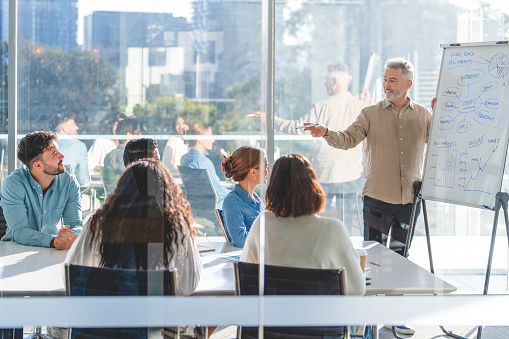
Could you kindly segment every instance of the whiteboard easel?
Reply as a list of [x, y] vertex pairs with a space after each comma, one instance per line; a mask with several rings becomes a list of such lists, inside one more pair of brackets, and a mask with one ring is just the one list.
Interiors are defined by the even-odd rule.
[[484, 42], [486, 43], [442, 44], [443, 55], [430, 133], [424, 167], [422, 196], [426, 199], [494, 210], [496, 201], [496, 194], [500, 192], [505, 164], [509, 130], [509, 45], [505, 42]]
[[[433, 200], [492, 210], [495, 211], [490, 250], [483, 294], [488, 292], [494, 246], [500, 208], [503, 209], [508, 242], [509, 238], [508, 193], [500, 192], [501, 188], [509, 138], [509, 41], [494, 42], [455, 44], [442, 44], [443, 55], [431, 128], [426, 155], [421, 194], [426, 231], [428, 227], [425, 199]], [[433, 266], [428, 232], [427, 234], [429, 258], [432, 273]], [[444, 334], [458, 338], [462, 338], [442, 328]], [[477, 339], [481, 338], [482, 327], [478, 326]]]

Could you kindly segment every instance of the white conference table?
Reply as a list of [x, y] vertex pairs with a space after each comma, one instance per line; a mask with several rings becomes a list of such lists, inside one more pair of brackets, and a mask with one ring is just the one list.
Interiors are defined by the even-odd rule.
[[[21, 245], [13, 242], [0, 242], [0, 296], [30, 296], [65, 295], [65, 288], [63, 262], [67, 251], [60, 251], [53, 248], [45, 248]], [[367, 295], [383, 294], [388, 295], [417, 294], [445, 294], [453, 292], [456, 288], [422, 268], [392, 251], [375, 242], [357, 242], [353, 244], [357, 248], [363, 248], [367, 250], [366, 276], [371, 278], [371, 284], [367, 286]], [[240, 253], [240, 249], [233, 247], [231, 243], [215, 242], [206, 242], [199, 245], [214, 249], [214, 251], [201, 253], [204, 266], [201, 278], [195, 295], [235, 295], [235, 286], [233, 268], [233, 262]], [[378, 263], [380, 267], [373, 265], [370, 261]]]
[[[456, 287], [448, 283], [426, 270], [377, 242], [369, 241], [354, 242], [354, 247], [358, 249], [362, 248], [367, 251], [366, 270], [366, 277], [371, 278], [370, 284], [366, 286], [366, 295], [393, 295], [416, 294], [446, 294], [456, 291]], [[240, 249], [228, 244], [217, 242], [207, 242], [199, 244], [216, 250], [213, 252], [206, 252], [201, 255], [204, 263], [204, 269], [195, 295], [235, 295], [235, 285], [233, 269], [233, 259], [228, 258], [228, 253], [239, 255]], [[379, 267], [370, 262], [379, 263]], [[218, 255], [223, 252], [226, 256]]]
[[61, 251], [56, 249], [21, 245], [14, 242], [8, 242], [0, 241], [0, 296], [36, 296], [59, 295], [65, 295], [65, 287], [63, 263], [66, 257], [67, 251]]

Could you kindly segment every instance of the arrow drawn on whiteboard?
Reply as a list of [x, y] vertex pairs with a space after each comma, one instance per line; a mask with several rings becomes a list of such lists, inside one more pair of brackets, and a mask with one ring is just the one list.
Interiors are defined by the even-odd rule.
[[469, 180], [465, 186], [464, 191], [475, 192], [486, 193], [491, 195], [491, 193], [483, 190], [481, 189], [469, 189], [469, 185], [472, 183], [473, 186], [475, 182], [480, 173], [483, 172], [487, 164], [492, 156], [495, 152], [497, 150], [498, 146], [494, 146], [494, 147], [491, 153], [487, 159], [481, 167], [481, 162], [477, 162], [479, 168], [478, 169], [477, 173], [473, 176], [471, 176]]

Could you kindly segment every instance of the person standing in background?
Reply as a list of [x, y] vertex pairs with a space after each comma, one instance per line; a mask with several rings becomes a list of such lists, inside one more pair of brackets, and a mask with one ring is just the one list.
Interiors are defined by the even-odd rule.
[[[87, 148], [83, 142], [77, 139], [69, 139], [60, 137], [59, 140], [59, 151], [65, 155], [64, 161], [64, 165], [67, 166], [76, 177], [80, 185], [87, 184], [90, 180], [90, 176], [88, 167]], [[79, 127], [75, 123], [74, 115], [66, 113], [58, 113], [51, 117], [49, 124], [50, 130], [55, 131], [60, 136], [66, 135], [73, 136], [78, 134]]]
[[169, 169], [173, 176], [179, 175], [178, 171], [177, 166], [180, 166], [182, 156], [188, 152], [189, 152], [189, 147], [180, 136], [186, 134], [189, 129], [189, 125], [185, 121], [184, 117], [180, 116], [176, 116], [175, 120], [173, 125], [176, 135], [170, 136], [165, 146], [162, 157], [162, 161], [165, 166]]
[[[313, 104], [309, 112], [295, 120], [288, 120], [278, 117], [274, 117], [274, 127], [285, 133], [296, 135], [305, 135], [304, 130], [296, 128], [302, 126], [304, 122], [311, 122], [325, 125], [337, 130], [344, 130], [354, 122], [358, 114], [371, 100], [369, 93], [362, 100], [349, 93], [349, 86], [352, 80], [352, 75], [348, 66], [341, 63], [336, 63], [327, 66], [324, 85], [329, 97]], [[344, 192], [359, 192], [361, 189], [357, 180], [361, 178], [363, 167], [362, 163], [363, 158], [361, 145], [346, 151], [331, 149], [324, 140], [316, 144], [315, 151], [311, 159], [319, 181], [327, 196], [326, 209], [338, 209]], [[261, 122], [265, 122], [265, 112], [254, 112]], [[331, 205], [336, 196], [336, 206]]]
[[[413, 83], [414, 67], [408, 60], [401, 58], [395, 58], [387, 61], [385, 67], [383, 87], [386, 98], [376, 104], [363, 109], [354, 123], [343, 131], [337, 131], [322, 125], [315, 126], [312, 122], [303, 130], [310, 131], [313, 137], [323, 137], [328, 144], [336, 148], [345, 150], [355, 147], [361, 142], [365, 140], [364, 152], [365, 156], [365, 177], [366, 181], [363, 191], [363, 211], [365, 216], [370, 213], [370, 209], [378, 210], [403, 220], [410, 222], [413, 199], [413, 183], [422, 179], [424, 148], [428, 140], [431, 121], [431, 113], [423, 106], [416, 103], [407, 95]], [[382, 236], [381, 232], [364, 224], [364, 239], [382, 242]], [[420, 203], [416, 211], [416, 219], [420, 212]], [[402, 254], [402, 249], [397, 249], [398, 253]]]

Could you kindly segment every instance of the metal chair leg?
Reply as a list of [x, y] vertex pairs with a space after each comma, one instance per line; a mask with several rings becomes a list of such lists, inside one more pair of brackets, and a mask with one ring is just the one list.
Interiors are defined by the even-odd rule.
[[392, 326], [392, 331], [394, 338], [399, 339], [405, 339], [401, 337], [397, 334], [396, 330], [396, 327], [394, 326]]
[[39, 339], [43, 338], [50, 339], [54, 339], [54, 338], [48, 335], [41, 332], [41, 327], [35, 327], [34, 332], [24, 339]]
[[466, 339], [465, 337], [457, 335], [458, 334], [455, 334], [451, 331], [447, 331], [444, 327], [440, 325], [439, 327], [445, 335], [455, 338], [460, 339]]

